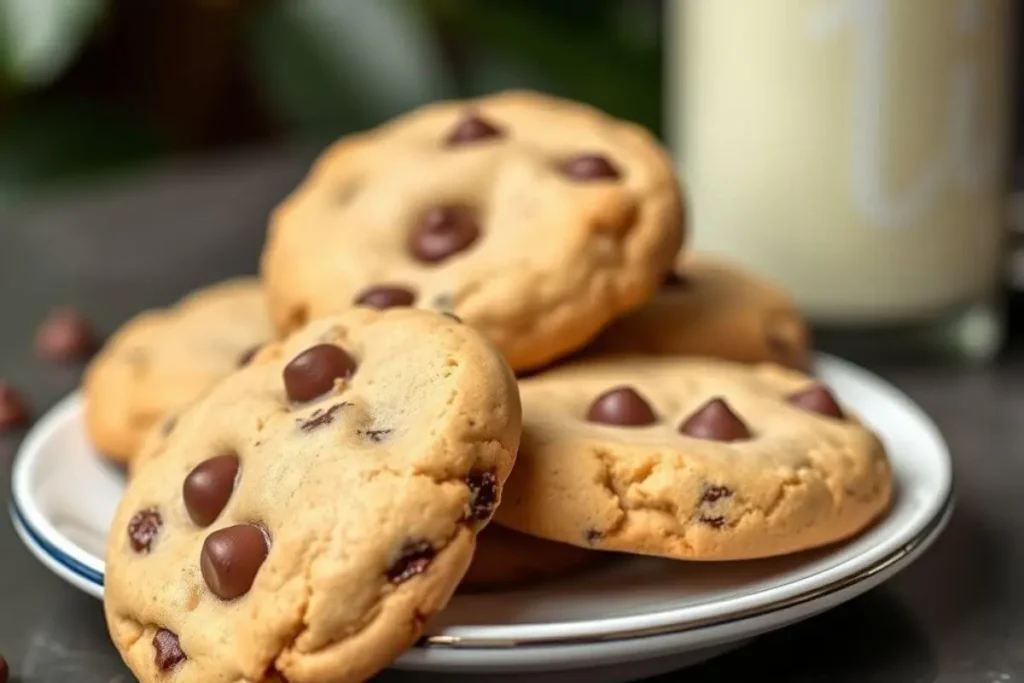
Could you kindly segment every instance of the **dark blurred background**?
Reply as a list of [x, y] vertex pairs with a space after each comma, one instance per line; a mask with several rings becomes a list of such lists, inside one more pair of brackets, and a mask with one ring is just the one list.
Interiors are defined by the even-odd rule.
[[372, 125], [427, 101], [517, 87], [534, 87], [589, 102], [660, 131], [662, 64], [661, 1], [655, 0], [518, 0], [514, 2], [465, 0], [0, 0], [0, 203], [30, 191], [62, 186], [91, 175], [129, 172], [169, 157], [215, 152], [234, 147], [295, 140], [313, 144]]

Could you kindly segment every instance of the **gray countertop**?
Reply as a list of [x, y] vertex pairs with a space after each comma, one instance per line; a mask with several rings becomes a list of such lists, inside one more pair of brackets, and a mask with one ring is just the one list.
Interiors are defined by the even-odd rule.
[[[1024, 361], [1021, 357], [984, 370], [876, 366], [872, 368], [904, 390], [933, 416], [950, 444], [955, 459], [958, 507], [946, 532], [921, 560], [885, 585], [829, 613], [761, 638], [746, 648], [687, 671], [687, 683], [717, 683], [766, 677], [774, 681], [875, 683], [925, 681], [985, 683], [1024, 680]], [[221, 160], [181, 164], [74, 192], [38, 198], [0, 216], [0, 375], [25, 390], [40, 413], [77, 384], [79, 369], [48, 366], [33, 360], [31, 340], [36, 326], [51, 305], [77, 306], [107, 332], [144, 307], [169, 303], [192, 288], [232, 274], [254, 273], [268, 210], [299, 180], [311, 156], [300, 152], [263, 152]], [[108, 641], [100, 604], [52, 576], [27, 553], [6, 520], [0, 520], [0, 651], [11, 663], [15, 681], [97, 683], [132, 680]], [[11, 459], [18, 445], [18, 437], [0, 437], [0, 494], [6, 510]]]

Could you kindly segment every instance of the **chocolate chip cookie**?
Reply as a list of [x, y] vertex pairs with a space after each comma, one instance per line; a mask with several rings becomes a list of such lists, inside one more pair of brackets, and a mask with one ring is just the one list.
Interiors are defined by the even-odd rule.
[[670, 159], [649, 132], [583, 105], [527, 92], [511, 92], [474, 100], [430, 105], [368, 133], [340, 140], [322, 156], [300, 188], [274, 212], [261, 266], [275, 324], [286, 332], [312, 318], [356, 304], [378, 307], [415, 306], [451, 312], [495, 342], [515, 371], [536, 368], [586, 345], [608, 322], [647, 301], [670, 269], [683, 237], [680, 189]]
[[469, 327], [428, 311], [356, 309], [314, 322], [283, 342], [267, 345], [245, 366], [226, 378], [180, 415], [155, 456], [131, 478], [111, 528], [107, 551], [105, 611], [113, 641], [141, 683], [164, 681], [283, 681], [313, 683], [364, 681], [416, 641], [430, 615], [445, 605], [472, 560], [477, 530], [490, 518], [515, 457], [520, 430], [520, 407], [514, 376], [494, 348]]
[[497, 515], [498, 522], [523, 532], [584, 547], [695, 560], [722, 560], [773, 556], [831, 543], [858, 533], [887, 509], [892, 489], [889, 462], [880, 440], [837, 401], [829, 388], [802, 374], [771, 364], [754, 366], [700, 359], [622, 357], [585, 360], [520, 382], [524, 413], [523, 436], [516, 469], [506, 485], [504, 502]]
[[257, 347], [271, 338], [272, 333], [264, 295], [255, 278], [239, 278], [201, 289], [168, 309], [144, 312], [125, 324], [110, 340], [90, 365], [84, 379], [85, 419], [90, 439], [103, 454], [116, 461], [130, 462], [153, 425], [172, 416], [242, 364]]
[[807, 368], [809, 363], [810, 337], [807, 325], [796, 306], [781, 288], [738, 267], [709, 256], [685, 255], [680, 257], [677, 267], [666, 279], [662, 289], [650, 302], [606, 328], [587, 350], [588, 354], [646, 354], [712, 357], [746, 363], [773, 362], [797, 369]]
[[459, 588], [460, 592], [480, 592], [511, 587], [564, 577], [597, 564], [608, 557], [608, 553], [601, 553], [571, 545], [554, 542], [520, 533], [496, 524], [491, 524], [479, 535], [476, 554]]

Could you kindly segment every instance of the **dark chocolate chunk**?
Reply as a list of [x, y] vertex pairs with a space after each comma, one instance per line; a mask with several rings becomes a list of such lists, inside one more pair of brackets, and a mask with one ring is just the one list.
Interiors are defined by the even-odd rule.
[[165, 672], [172, 670], [179, 664], [188, 658], [181, 649], [178, 636], [167, 629], [159, 629], [154, 635], [152, 642], [154, 649], [154, 660], [158, 669]]
[[434, 207], [426, 213], [417, 227], [410, 234], [408, 240], [408, 250], [417, 260], [428, 263], [436, 263], [448, 258], [470, 247], [479, 236], [480, 230], [474, 211], [464, 206]]
[[415, 294], [409, 289], [397, 286], [381, 285], [369, 289], [361, 293], [355, 300], [356, 304], [381, 309], [412, 306], [415, 301]]
[[700, 439], [728, 442], [749, 439], [751, 435], [749, 430], [742, 420], [735, 414], [724, 400], [720, 398], [715, 398], [707, 402], [680, 425], [679, 431], [688, 436]]
[[73, 309], [61, 308], [53, 311], [48, 315], [36, 332], [35, 343], [36, 354], [42, 359], [61, 362], [66, 362], [86, 359], [94, 353], [98, 345], [96, 335], [90, 322], [81, 314]]
[[25, 425], [32, 416], [26, 399], [8, 383], [0, 381], [0, 433], [17, 429]]
[[436, 555], [436, 552], [428, 540], [410, 540], [405, 543], [399, 553], [398, 557], [387, 571], [387, 577], [393, 584], [400, 584], [424, 572]]
[[652, 424], [656, 421], [656, 417], [650, 405], [633, 389], [629, 387], [622, 386], [611, 389], [598, 396], [591, 405], [587, 414], [587, 421], [622, 426], [643, 426]]
[[215, 521], [229, 501], [237, 482], [239, 470], [239, 458], [233, 454], [226, 454], [211, 458], [197, 465], [186, 477], [183, 486], [183, 498], [187, 512], [194, 523], [204, 528]]
[[204, 542], [201, 553], [201, 572], [210, 590], [221, 599], [231, 600], [246, 594], [251, 588], [258, 572], [268, 555], [269, 549], [268, 539], [264, 530], [252, 524], [240, 524], [215, 531], [208, 536]]
[[816, 383], [796, 393], [789, 396], [787, 400], [792, 404], [805, 410], [838, 419], [844, 419], [844, 414], [837, 401], [828, 388], [821, 384]]
[[452, 130], [445, 139], [445, 144], [450, 147], [458, 146], [490, 139], [503, 137], [503, 131], [474, 113], [468, 113]]
[[608, 158], [600, 154], [583, 154], [567, 160], [562, 164], [562, 172], [571, 179], [579, 181], [618, 179], [621, 174]]
[[492, 470], [473, 470], [468, 475], [466, 481], [471, 497], [467, 519], [472, 522], [484, 521], [490, 518], [498, 498], [498, 479], [496, 473]]
[[297, 402], [309, 401], [330, 392], [336, 380], [350, 378], [357, 368], [355, 360], [347, 353], [339, 347], [331, 344], [318, 344], [297, 355], [285, 368], [283, 374], [285, 387], [290, 400]]
[[162, 518], [159, 512], [153, 508], [148, 508], [135, 513], [128, 523], [127, 531], [131, 547], [138, 553], [145, 554], [151, 550], [152, 545], [162, 526]]

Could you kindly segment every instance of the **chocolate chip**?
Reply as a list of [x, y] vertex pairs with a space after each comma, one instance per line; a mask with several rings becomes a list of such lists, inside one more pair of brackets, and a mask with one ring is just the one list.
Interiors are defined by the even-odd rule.
[[247, 350], [239, 357], [238, 364], [239, 367], [243, 367], [249, 364], [249, 363], [260, 349], [261, 348], [260, 344]]
[[310, 432], [334, 422], [335, 413], [342, 408], [352, 404], [347, 402], [343, 402], [331, 406], [325, 410], [323, 409], [317, 409], [306, 421], [300, 421], [300, 429], [306, 432]]
[[450, 257], [466, 249], [476, 241], [480, 232], [479, 226], [472, 210], [461, 206], [434, 207], [426, 213], [417, 228], [410, 233], [407, 247], [411, 254], [422, 262], [435, 263]]
[[156, 509], [148, 508], [135, 513], [128, 523], [127, 531], [131, 547], [138, 553], [146, 554], [150, 551], [152, 545], [162, 526], [162, 517]]
[[318, 344], [297, 355], [285, 368], [283, 374], [285, 387], [290, 400], [297, 402], [305, 402], [326, 394], [334, 387], [335, 379], [349, 379], [356, 370], [356, 363], [352, 357], [339, 347], [331, 344]]
[[574, 180], [583, 181], [611, 179], [617, 179], [621, 176], [619, 170], [604, 156], [600, 154], [583, 154], [567, 160], [562, 164], [561, 169], [566, 176]]
[[366, 430], [362, 430], [358, 433], [364, 437], [375, 443], [381, 443], [394, 431], [390, 429], [368, 429]]
[[484, 521], [490, 518], [498, 498], [498, 480], [496, 474], [493, 470], [475, 470], [470, 472], [466, 480], [471, 496], [467, 518], [470, 522], [477, 522]]
[[728, 487], [719, 485], [705, 484], [702, 491], [701, 498], [701, 504], [708, 504], [714, 503], [721, 499], [731, 497], [734, 492]]
[[591, 405], [587, 414], [587, 421], [622, 426], [644, 426], [656, 422], [656, 417], [651, 407], [636, 391], [629, 387], [622, 386], [611, 389], [598, 396]]
[[41, 358], [52, 361], [67, 362], [88, 358], [97, 349], [97, 339], [91, 324], [83, 315], [71, 309], [63, 308], [51, 312], [37, 330], [35, 340], [36, 353]]
[[400, 584], [424, 572], [436, 555], [436, 552], [428, 540], [410, 540], [403, 545], [398, 557], [387, 571], [387, 577], [393, 584]]
[[201, 553], [201, 572], [208, 586], [213, 593], [224, 600], [231, 600], [246, 594], [251, 588], [258, 572], [267, 557], [269, 551], [268, 540], [263, 529], [252, 524], [240, 524], [215, 531], [208, 536], [204, 542]]
[[823, 385], [817, 383], [789, 396], [787, 400], [794, 405], [808, 411], [839, 419], [844, 419], [844, 414], [838, 403], [828, 388]]
[[680, 425], [679, 431], [688, 436], [700, 439], [728, 442], [747, 439], [751, 436], [748, 428], [722, 398], [716, 398], [707, 402]]
[[183, 498], [187, 512], [194, 523], [203, 527], [209, 526], [217, 519], [230, 499], [237, 481], [239, 470], [239, 458], [232, 453], [211, 458], [200, 463], [186, 477], [183, 486]]
[[451, 131], [445, 140], [445, 144], [450, 147], [457, 146], [503, 136], [503, 131], [479, 116], [469, 112]]
[[156, 666], [162, 671], [169, 671], [188, 658], [181, 649], [178, 636], [167, 629], [159, 629], [154, 635], [152, 642], [154, 649], [154, 658]]
[[379, 309], [384, 309], [394, 307], [404, 307], [411, 306], [415, 300], [415, 293], [403, 287], [382, 285], [368, 289], [357, 297], [355, 303]]
[[0, 655], [0, 683], [7, 683], [9, 676], [9, 666], [6, 660]]
[[725, 526], [725, 518], [722, 516], [718, 516], [700, 515], [698, 519], [700, 522], [715, 529], [720, 529]]
[[603, 538], [604, 534], [600, 531], [595, 529], [589, 529], [585, 531], [584, 536], [585, 541], [589, 544], [594, 544]]
[[689, 278], [682, 274], [673, 270], [667, 273], [663, 281], [663, 287], [667, 289], [686, 289], [691, 284]]
[[31, 416], [28, 404], [24, 397], [8, 383], [0, 381], [0, 433], [17, 429], [28, 422]]

